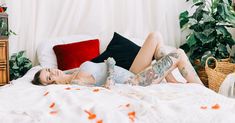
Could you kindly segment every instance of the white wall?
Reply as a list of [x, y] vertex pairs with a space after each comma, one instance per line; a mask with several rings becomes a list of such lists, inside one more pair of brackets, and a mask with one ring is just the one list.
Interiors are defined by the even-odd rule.
[[108, 42], [109, 42], [114, 31], [116, 31], [126, 36], [144, 39], [149, 32], [159, 30], [163, 35], [166, 44], [177, 47], [185, 41], [185, 33], [181, 33], [179, 26], [179, 21], [178, 17], [180, 12], [190, 8], [191, 4], [184, 1], [186, 0], [6, 0], [8, 9], [10, 28], [18, 34], [10, 37], [10, 54], [22, 50], [26, 50], [28, 57], [35, 63], [37, 63], [36, 54], [36, 49], [39, 44], [45, 40], [43, 39], [79, 34], [83, 34], [96, 35], [102, 39], [101, 47], [105, 48]]

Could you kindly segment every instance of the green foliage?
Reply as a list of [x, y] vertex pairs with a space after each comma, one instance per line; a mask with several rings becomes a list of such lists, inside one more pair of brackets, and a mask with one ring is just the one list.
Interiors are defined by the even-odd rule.
[[[232, 1], [230, 0], [211, 0], [210, 2], [207, 0], [191, 0], [193, 2], [193, 6], [191, 6], [196, 8], [192, 15], [189, 15], [189, 12], [187, 11], [182, 12], [179, 17], [180, 21], [180, 26], [182, 30], [188, 29], [192, 31], [191, 32], [186, 38], [186, 43], [179, 47], [186, 51], [185, 52], [189, 54], [189, 56], [190, 60], [193, 64], [196, 59], [200, 59], [202, 64], [203, 65], [204, 65], [206, 58], [210, 56], [214, 56], [215, 58], [220, 59], [226, 58], [230, 56], [229, 50], [228, 48], [232, 49], [231, 48], [235, 43], [234, 39], [233, 39], [231, 34], [228, 32], [227, 28], [234, 28], [235, 26], [235, 13], [233, 9], [232, 8]], [[190, 0], [185, 0], [188, 2]]]
[[[7, 37], [12, 34], [15, 35], [17, 34], [11, 30], [8, 30], [8, 18], [6, 13], [4, 12], [0, 12], [0, 36], [6, 36]], [[1, 9], [1, 5], [0, 7]]]
[[32, 69], [32, 63], [25, 55], [25, 51], [21, 51], [17, 53], [14, 53], [11, 57], [9, 61], [10, 71], [10, 80], [13, 80], [23, 76], [31, 67]]

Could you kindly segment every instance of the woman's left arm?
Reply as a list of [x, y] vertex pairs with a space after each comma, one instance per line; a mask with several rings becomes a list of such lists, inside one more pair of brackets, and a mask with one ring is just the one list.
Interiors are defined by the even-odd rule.
[[104, 85], [105, 88], [111, 88], [109, 87], [115, 84], [115, 81], [113, 77], [114, 77], [114, 71], [115, 73], [114, 69], [116, 62], [113, 58], [109, 57], [105, 62], [107, 66], [107, 70], [108, 76], [106, 80], [106, 83]]

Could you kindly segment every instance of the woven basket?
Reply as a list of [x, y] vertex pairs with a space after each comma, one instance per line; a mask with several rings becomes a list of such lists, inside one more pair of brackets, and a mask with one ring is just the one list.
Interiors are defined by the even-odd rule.
[[[219, 90], [220, 85], [221, 85], [225, 78], [228, 74], [234, 72], [235, 70], [235, 64], [228, 62], [222, 61], [218, 61], [213, 57], [208, 57], [206, 61], [205, 69], [208, 77], [208, 80], [209, 88], [215, 91], [216, 92], [220, 91]], [[208, 67], [208, 63], [211, 59], [212, 60], [215, 62], [215, 67], [213, 68], [212, 69], [209, 65]]]

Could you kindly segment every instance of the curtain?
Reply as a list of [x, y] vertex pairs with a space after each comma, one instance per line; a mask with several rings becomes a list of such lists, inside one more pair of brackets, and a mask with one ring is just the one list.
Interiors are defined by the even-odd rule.
[[161, 32], [165, 41], [165, 44], [177, 47], [179, 47], [181, 43], [182, 37], [179, 25], [178, 15], [182, 11], [189, 8], [187, 2], [180, 0], [6, 0], [6, 2], [8, 9], [7, 11], [9, 15], [9, 27], [18, 35], [11, 35], [9, 39], [10, 47], [10, 54], [21, 50], [25, 50], [28, 57], [32, 60], [34, 64], [37, 64], [36, 53], [36, 49], [39, 44], [44, 41], [43, 39], [79, 34], [96, 35], [102, 38], [101, 45], [104, 47], [110, 39], [114, 31], [118, 32], [127, 36], [136, 38], [145, 39], [148, 33], [157, 30]]

